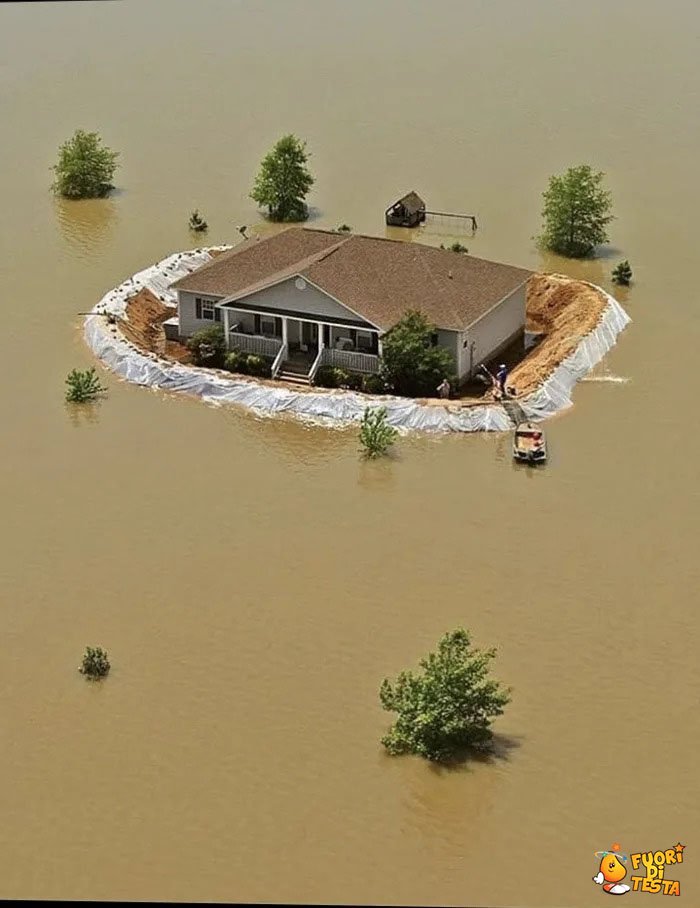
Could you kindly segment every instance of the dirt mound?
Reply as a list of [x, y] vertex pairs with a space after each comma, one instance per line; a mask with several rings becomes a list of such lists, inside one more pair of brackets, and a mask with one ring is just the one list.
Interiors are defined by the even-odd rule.
[[166, 356], [166, 341], [162, 322], [171, 317], [175, 310], [161, 302], [148, 288], [144, 288], [126, 302], [126, 320], [120, 320], [119, 327], [126, 338], [138, 347], [161, 356]]
[[549, 376], [563, 360], [573, 353], [583, 337], [595, 328], [603, 315], [607, 302], [603, 293], [586, 282], [575, 280], [559, 274], [535, 274], [528, 281], [526, 301], [526, 331], [544, 335], [538, 344], [510, 374], [510, 383], [516, 388], [519, 395], [530, 393]]

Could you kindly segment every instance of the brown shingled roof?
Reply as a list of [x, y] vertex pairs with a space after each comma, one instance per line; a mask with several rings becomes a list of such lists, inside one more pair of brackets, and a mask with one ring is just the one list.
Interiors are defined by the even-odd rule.
[[265, 240], [248, 241], [171, 285], [176, 288], [220, 295], [235, 300], [295, 274], [301, 274], [322, 290], [382, 330], [388, 330], [410, 309], [421, 310], [439, 329], [462, 330], [523, 284], [532, 273], [526, 270], [420, 244], [357, 235], [341, 236], [337, 233], [294, 227]]
[[390, 209], [397, 205], [401, 205], [409, 212], [414, 213], [422, 209], [425, 209], [425, 203], [421, 197], [414, 191], [410, 191], [400, 199], [393, 203]]
[[336, 244], [343, 239], [340, 235], [326, 231], [310, 230], [292, 227], [264, 239], [247, 239], [229, 251], [221, 254], [212, 261], [174, 282], [172, 288], [212, 295], [229, 296], [247, 287], [260, 282]]

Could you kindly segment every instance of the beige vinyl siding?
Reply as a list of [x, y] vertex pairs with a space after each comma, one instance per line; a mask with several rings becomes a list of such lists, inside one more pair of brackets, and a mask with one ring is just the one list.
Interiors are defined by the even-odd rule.
[[470, 347], [473, 342], [473, 368], [493, 357], [511, 343], [523, 331], [525, 322], [525, 299], [526, 289], [524, 285], [472, 324], [462, 336], [460, 347], [460, 377], [468, 376], [470, 361]]
[[447, 350], [451, 355], [453, 360], [455, 373], [458, 373], [459, 359], [459, 341], [460, 335], [456, 332], [448, 330], [438, 330], [438, 346]]
[[[297, 289], [295, 277], [274, 286], [263, 289], [240, 299], [239, 303], [250, 309], [265, 309], [272, 308], [308, 316], [310, 320], [329, 320], [340, 319], [344, 321], [352, 321], [359, 326], [366, 323], [361, 317], [336, 301], [307, 282], [304, 290]], [[235, 307], [237, 303], [232, 303], [231, 308]]]
[[200, 330], [221, 323], [211, 319], [197, 318], [197, 299], [214, 303], [219, 301], [221, 297], [199, 294], [178, 290], [178, 301], [179, 331], [180, 336], [187, 338]]

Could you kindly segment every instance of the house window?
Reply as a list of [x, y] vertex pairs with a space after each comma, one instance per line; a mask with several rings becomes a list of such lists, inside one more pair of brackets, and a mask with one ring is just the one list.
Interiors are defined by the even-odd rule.
[[370, 352], [373, 347], [373, 336], [368, 332], [357, 331], [357, 337], [356, 346], [359, 351]]
[[282, 337], [282, 318], [267, 314], [254, 314], [254, 334], [275, 337]]
[[215, 301], [202, 299], [203, 298], [195, 297], [196, 315], [197, 319], [220, 322], [221, 320], [221, 310], [217, 308]]

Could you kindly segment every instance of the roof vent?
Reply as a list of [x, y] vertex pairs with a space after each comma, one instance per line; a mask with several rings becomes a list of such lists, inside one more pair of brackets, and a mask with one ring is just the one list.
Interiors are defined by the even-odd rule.
[[448, 272], [448, 278], [451, 279], [453, 278], [453, 275], [451, 270], [449, 271]]
[[306, 289], [307, 285], [305, 280], [301, 277], [297, 277], [295, 281], [295, 285], [298, 290], [302, 291]]

